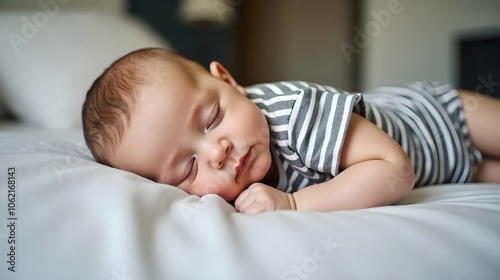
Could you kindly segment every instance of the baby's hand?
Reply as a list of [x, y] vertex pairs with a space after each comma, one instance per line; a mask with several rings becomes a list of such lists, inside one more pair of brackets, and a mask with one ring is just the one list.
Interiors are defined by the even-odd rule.
[[281, 191], [264, 184], [260, 183], [255, 183], [250, 186], [238, 196], [235, 202], [235, 206], [237, 211], [245, 214], [255, 214], [263, 212], [284, 209], [294, 209], [294, 206], [290, 205], [289, 194]]

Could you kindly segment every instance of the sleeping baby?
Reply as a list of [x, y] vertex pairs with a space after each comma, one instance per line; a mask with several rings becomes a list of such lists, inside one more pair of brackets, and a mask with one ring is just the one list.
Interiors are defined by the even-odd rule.
[[132, 172], [156, 182], [175, 186], [192, 195], [215, 194], [234, 204], [237, 211], [248, 214], [284, 209], [307, 211], [327, 211], [365, 208], [392, 204], [411, 191], [414, 186], [477, 181], [500, 182], [500, 127], [497, 122], [500, 117], [500, 101], [463, 90], [458, 91], [445, 84], [420, 82], [397, 87], [384, 87], [361, 93], [350, 93], [331, 87], [303, 81], [275, 82], [244, 87], [238, 84], [228, 71], [218, 62], [212, 62], [208, 71], [198, 64], [171, 51], [157, 48], [136, 50], [117, 60], [96, 79], [87, 94], [82, 113], [85, 140], [97, 162]]

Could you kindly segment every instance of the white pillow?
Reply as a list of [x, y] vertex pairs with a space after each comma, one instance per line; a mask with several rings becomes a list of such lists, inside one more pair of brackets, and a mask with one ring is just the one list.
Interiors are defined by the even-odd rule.
[[7, 109], [22, 121], [45, 128], [58, 130], [81, 127], [81, 108], [87, 91], [95, 79], [114, 61], [123, 55], [133, 50], [148, 47], [160, 47], [171, 48], [167, 42], [142, 21], [131, 16], [107, 14], [96, 11], [62, 11], [52, 14], [40, 11], [30, 11], [0, 12], [0, 93]]

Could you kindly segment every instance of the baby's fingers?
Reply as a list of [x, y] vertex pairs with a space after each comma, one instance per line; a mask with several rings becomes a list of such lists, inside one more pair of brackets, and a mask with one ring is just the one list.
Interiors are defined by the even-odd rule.
[[255, 214], [263, 212], [268, 211], [265, 203], [258, 199], [258, 192], [256, 193], [253, 189], [257, 184], [252, 185], [240, 194], [235, 201], [235, 207], [238, 212], [246, 214]]
[[238, 212], [243, 212], [240, 210], [246, 207], [251, 203], [251, 199], [249, 199], [249, 197], [250, 193], [248, 188], [241, 193], [239, 195], [236, 199], [234, 203], [235, 207]]
[[251, 215], [260, 213], [268, 211], [267, 207], [266, 206], [262, 201], [257, 200], [252, 196], [250, 195], [243, 199], [240, 204], [236, 205], [235, 206], [237, 211], [244, 214]]
[[240, 212], [248, 215], [252, 215], [264, 212], [267, 212], [268, 210], [265, 204], [260, 201], [253, 200], [255, 201], [252, 202], [247, 206], [243, 208], [242, 209]]

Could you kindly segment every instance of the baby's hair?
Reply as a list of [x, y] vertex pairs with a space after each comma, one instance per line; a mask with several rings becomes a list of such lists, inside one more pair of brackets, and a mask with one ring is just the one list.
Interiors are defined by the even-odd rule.
[[130, 123], [131, 112], [141, 93], [141, 88], [159, 82], [160, 63], [169, 63], [183, 70], [194, 81], [194, 71], [204, 70], [200, 65], [166, 49], [156, 48], [148, 48], [130, 52], [113, 63], [96, 79], [88, 91], [82, 110], [82, 117], [84, 138], [96, 161], [111, 166], [110, 159], [115, 152], [123, 136], [125, 130]]

